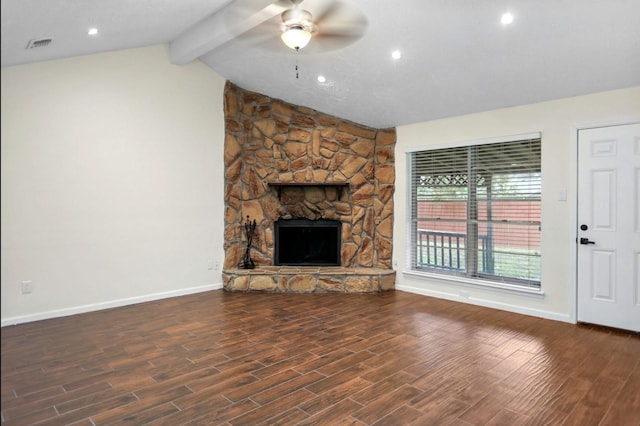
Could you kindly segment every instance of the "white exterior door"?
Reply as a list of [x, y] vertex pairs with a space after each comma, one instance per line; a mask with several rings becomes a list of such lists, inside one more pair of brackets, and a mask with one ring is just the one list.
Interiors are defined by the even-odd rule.
[[582, 130], [578, 133], [578, 175], [577, 286], [578, 302], [577, 321], [636, 331], [640, 331], [640, 123]]

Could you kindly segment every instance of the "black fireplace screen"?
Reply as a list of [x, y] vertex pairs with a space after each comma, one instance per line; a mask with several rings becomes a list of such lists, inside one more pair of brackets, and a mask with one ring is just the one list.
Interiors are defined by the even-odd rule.
[[333, 220], [322, 220], [292, 219], [290, 220], [279, 220], [275, 222], [274, 265], [297, 266], [341, 266], [341, 222]]

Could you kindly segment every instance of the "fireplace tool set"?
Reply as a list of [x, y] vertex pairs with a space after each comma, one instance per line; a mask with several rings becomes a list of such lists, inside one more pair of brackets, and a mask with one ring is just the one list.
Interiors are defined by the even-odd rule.
[[243, 269], [254, 269], [255, 265], [254, 261], [250, 258], [250, 252], [252, 244], [253, 237], [257, 224], [255, 219], [251, 222], [248, 215], [244, 225], [244, 230], [246, 238], [246, 247], [245, 252], [238, 266]]

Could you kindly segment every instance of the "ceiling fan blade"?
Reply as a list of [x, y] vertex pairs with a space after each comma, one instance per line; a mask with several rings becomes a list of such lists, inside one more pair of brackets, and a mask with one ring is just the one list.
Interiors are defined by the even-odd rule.
[[279, 16], [264, 22], [237, 36], [237, 40], [245, 45], [261, 49], [265, 49], [272, 50], [282, 44], [280, 37], [281, 33], [281, 22]]
[[315, 36], [314, 37], [306, 48], [304, 49], [310, 53], [321, 53], [339, 50], [348, 46], [354, 43], [362, 37], [362, 34], [358, 35], [334, 34], [324, 34]]
[[313, 19], [317, 25], [324, 25], [345, 24], [353, 22], [355, 23], [363, 21], [366, 22], [366, 17], [353, 5], [338, 0], [334, 0], [324, 5], [319, 12], [314, 12]]
[[349, 35], [362, 35], [364, 32], [368, 23], [366, 17], [356, 8], [338, 0], [334, 0], [327, 4], [322, 9], [318, 15], [314, 15], [314, 22], [318, 28], [318, 34], [327, 35], [338, 35], [342, 34]]
[[315, 6], [311, 11], [314, 17], [314, 21], [317, 23], [322, 22], [330, 18], [334, 14], [335, 14], [342, 4], [339, 0], [334, 0]]
[[361, 37], [365, 32], [367, 25], [367, 20], [357, 20], [359, 21], [341, 22], [334, 22], [320, 26], [319, 24], [317, 34], [319, 36], [328, 36], [332, 35], [339, 36], [341, 35], [346, 36], [352, 36]]

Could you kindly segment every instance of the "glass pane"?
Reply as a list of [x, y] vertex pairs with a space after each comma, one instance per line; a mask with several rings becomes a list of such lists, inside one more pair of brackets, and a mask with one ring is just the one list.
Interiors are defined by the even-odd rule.
[[440, 221], [418, 221], [416, 240], [416, 266], [420, 268], [426, 268], [453, 271], [466, 271], [466, 233], [459, 230], [461, 224], [464, 228], [464, 223]]
[[491, 275], [504, 277], [506, 282], [517, 282], [521, 280], [530, 281], [540, 281], [540, 242], [541, 234], [539, 225], [535, 224], [530, 225], [507, 223], [484, 223], [479, 224], [479, 249], [478, 258], [480, 275]]

